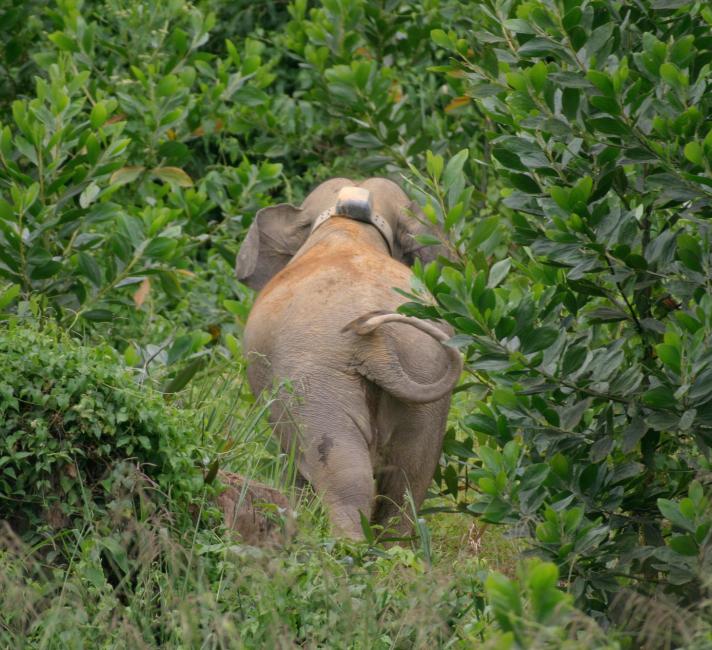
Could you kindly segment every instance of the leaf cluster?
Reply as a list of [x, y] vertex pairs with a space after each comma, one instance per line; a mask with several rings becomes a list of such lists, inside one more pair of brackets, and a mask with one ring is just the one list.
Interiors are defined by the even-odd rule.
[[[538, 552], [558, 565], [578, 606], [614, 619], [613, 600], [624, 584], [653, 599], [673, 597], [679, 606], [694, 606], [704, 594], [710, 575], [710, 513], [707, 502], [712, 434], [711, 279], [712, 153], [710, 76], [712, 53], [709, 10], [692, 3], [494, 2], [483, 3], [475, 28], [468, 33], [435, 29], [430, 37], [450, 55], [447, 74], [467, 79], [465, 94], [484, 116], [489, 148], [481, 152], [496, 176], [498, 216], [469, 217], [473, 199], [465, 195], [466, 182], [440, 181], [441, 160], [422, 179], [461, 247], [461, 262], [417, 270], [422, 288], [436, 297], [437, 306], [407, 305], [405, 312], [448, 320], [458, 333], [451, 343], [464, 351], [476, 410], [463, 418], [464, 441], [450, 432], [445, 448], [448, 464], [439, 473], [443, 485], [467, 509], [487, 520], [524, 526]], [[471, 484], [478, 491], [474, 499], [460, 491]], [[448, 167], [461, 165], [453, 151]]]

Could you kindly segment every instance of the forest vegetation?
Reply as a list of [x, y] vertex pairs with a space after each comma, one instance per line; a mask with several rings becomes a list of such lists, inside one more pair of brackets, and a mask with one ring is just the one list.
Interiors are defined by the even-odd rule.
[[[712, 641], [712, 8], [705, 2], [680, 0], [264, 0], [0, 0], [0, 646], [11, 648], [285, 648], [710, 649]], [[327, 178], [376, 176], [395, 179], [447, 235], [453, 258], [416, 266], [403, 314], [449, 322], [466, 366], [452, 406], [441, 462], [424, 509], [413, 517], [414, 536], [399, 545], [384, 545], [364, 522], [365, 543], [334, 539], [318, 497], [296, 486], [294, 460], [273, 441], [266, 417], [273, 394], [254, 399], [246, 385], [241, 335], [254, 295], [234, 277], [235, 256], [258, 208], [282, 202], [298, 203]], [[254, 547], [228, 531], [216, 503], [226, 470], [265, 483], [287, 494], [291, 508], [266, 508], [280, 543]]]

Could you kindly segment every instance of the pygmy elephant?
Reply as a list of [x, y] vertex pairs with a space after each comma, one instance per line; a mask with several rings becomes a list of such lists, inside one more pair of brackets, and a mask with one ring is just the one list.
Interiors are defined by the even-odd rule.
[[[447, 251], [441, 246], [421, 246], [415, 236], [438, 233], [396, 183], [377, 177], [359, 183], [339, 177], [323, 183], [310, 193], [299, 208], [283, 204], [259, 210], [235, 261], [238, 279], [259, 292], [245, 328], [244, 347], [248, 360], [248, 380], [255, 395], [288, 378], [292, 391], [276, 401], [271, 414], [273, 426], [285, 450], [295, 444], [299, 471], [315, 488], [327, 506], [336, 534], [362, 539], [361, 513], [377, 524], [387, 525], [402, 510], [406, 489], [411, 491], [416, 507], [420, 507], [439, 460], [451, 394], [463, 367], [457, 350], [442, 344], [452, 335], [448, 325], [406, 317], [395, 312], [404, 299], [393, 288], [411, 291], [411, 266], [417, 258], [426, 263]], [[401, 534], [411, 529], [404, 517], [395, 525]]]

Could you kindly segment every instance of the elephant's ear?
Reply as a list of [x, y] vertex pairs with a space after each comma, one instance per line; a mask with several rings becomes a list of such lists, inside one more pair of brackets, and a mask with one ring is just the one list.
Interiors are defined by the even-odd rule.
[[235, 272], [238, 279], [253, 289], [260, 290], [285, 266], [305, 241], [310, 231], [311, 221], [302, 209], [288, 204], [281, 204], [258, 211], [236, 258]]
[[[413, 265], [418, 258], [425, 265], [440, 256], [451, 259], [452, 255], [446, 244], [447, 239], [442, 229], [432, 224], [425, 215], [420, 207], [416, 202], [412, 201], [406, 205], [399, 215], [396, 233], [396, 242], [400, 252], [400, 259], [409, 266]], [[441, 244], [434, 243], [437, 241], [442, 242]]]

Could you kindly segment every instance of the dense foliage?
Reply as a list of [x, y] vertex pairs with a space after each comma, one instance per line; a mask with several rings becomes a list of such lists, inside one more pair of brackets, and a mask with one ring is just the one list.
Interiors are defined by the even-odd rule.
[[0, 331], [0, 487], [3, 497], [0, 503], [0, 517], [24, 532], [29, 540], [40, 540], [43, 533], [90, 521], [122, 495], [121, 482], [132, 473], [154, 483], [153, 495], [169, 495], [185, 503], [203, 481], [195, 466], [195, 441], [184, 415], [167, 407], [159, 393], [149, 386], [139, 386], [108, 345], [85, 347], [51, 328], [42, 332], [22, 321]]
[[[476, 32], [465, 38], [436, 29], [432, 37], [455, 59], [448, 72], [467, 78], [466, 93], [482, 114], [488, 135], [487, 162], [496, 171], [500, 188], [496, 216], [485, 216], [468, 240], [462, 265], [443, 270], [425, 269], [420, 276], [440, 305], [416, 313], [442, 315], [461, 332], [455, 343], [468, 352], [468, 367], [482, 396], [477, 409], [463, 420], [467, 430], [484, 444], [474, 451], [482, 465], [467, 470], [481, 493], [468, 508], [490, 521], [522, 524], [531, 532], [534, 548], [559, 565], [579, 606], [616, 618], [615, 596], [630, 590], [684, 607], [695, 607], [706, 594], [712, 574], [712, 513], [708, 497], [712, 427], [712, 312], [711, 277], [712, 155], [709, 13], [677, 9], [678, 3], [655, 3], [652, 8], [581, 3], [498, 2], [481, 9]], [[463, 197], [454, 192], [450, 163], [441, 177], [451, 212]], [[428, 166], [435, 189], [440, 182], [441, 159]], [[454, 494], [459, 487], [449, 467], [442, 476]], [[485, 240], [477, 231], [488, 226]]]
[[[337, 646], [402, 647], [487, 643], [500, 648], [706, 647], [712, 570], [712, 359], [711, 112], [712, 12], [702, 4], [683, 0], [583, 1], [336, 0], [279, 2], [71, 0], [7, 0], [0, 9], [0, 510], [38, 550], [63, 544], [70, 562], [51, 576], [16, 543], [2, 539], [0, 639], [4, 645], [118, 643], [219, 647]], [[239, 336], [252, 296], [231, 274], [236, 252], [257, 208], [281, 201], [296, 202], [326, 177], [374, 174], [395, 178], [449, 234], [454, 260], [419, 268], [406, 313], [446, 319], [458, 332], [452, 342], [466, 355], [466, 375], [455, 400], [432, 509], [459, 510], [479, 525], [500, 524], [538, 559], [493, 574], [482, 559], [437, 564], [428, 527], [420, 521], [414, 550], [333, 545], [317, 506], [300, 503], [303, 536], [280, 554], [251, 552], [215, 527], [201, 488], [220, 466], [282, 484], [294, 469], [267, 441], [264, 403], [252, 404], [238, 373]], [[157, 511], [128, 496], [145, 484], [120, 461], [130, 459], [158, 482], [154, 487], [191, 493], [193, 507], [173, 501]]]

